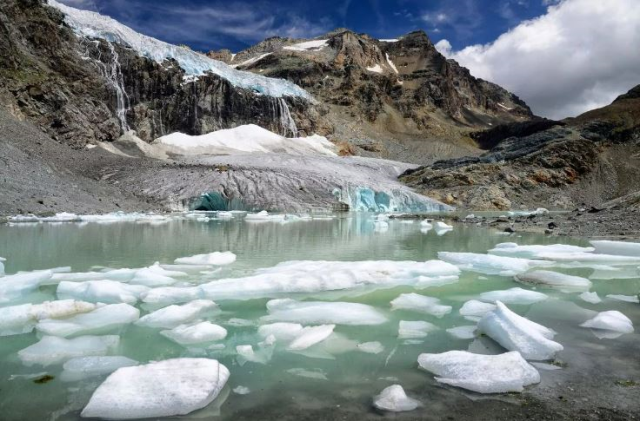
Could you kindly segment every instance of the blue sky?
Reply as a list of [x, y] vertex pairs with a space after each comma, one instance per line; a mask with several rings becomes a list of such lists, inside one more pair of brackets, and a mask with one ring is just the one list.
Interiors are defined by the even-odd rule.
[[424, 29], [435, 42], [446, 38], [456, 50], [468, 45], [489, 42], [522, 21], [544, 14], [546, 10], [545, 0], [331, 0], [325, 1], [293, 0], [285, 1], [263, 0], [153, 0], [61, 0], [68, 5], [100, 11], [141, 32], [172, 43], [186, 44], [197, 50], [228, 48], [234, 51], [241, 50], [269, 36], [313, 37], [338, 27], [345, 27], [380, 38], [391, 38], [418, 29]]

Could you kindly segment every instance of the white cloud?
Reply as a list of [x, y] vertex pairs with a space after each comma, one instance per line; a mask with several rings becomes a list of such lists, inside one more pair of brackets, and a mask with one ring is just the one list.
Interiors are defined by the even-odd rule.
[[579, 114], [590, 109], [608, 104], [618, 95], [640, 83], [640, 55], [637, 50], [640, 43], [640, 0], [563, 0], [559, 4], [549, 6], [547, 14], [533, 20], [523, 22], [490, 44], [469, 46], [459, 51], [452, 51], [450, 42], [443, 40], [435, 45], [445, 56], [455, 59], [462, 65], [470, 69], [473, 75], [496, 83], [517, 94], [529, 104], [535, 113], [552, 118], [562, 118]]

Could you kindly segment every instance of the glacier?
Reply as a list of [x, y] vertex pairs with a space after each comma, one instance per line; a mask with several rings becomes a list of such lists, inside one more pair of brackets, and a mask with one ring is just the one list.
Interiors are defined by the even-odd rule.
[[288, 81], [281, 79], [270, 78], [238, 70], [222, 62], [214, 60], [187, 47], [173, 45], [139, 33], [109, 17], [95, 12], [81, 10], [61, 4], [55, 0], [48, 0], [48, 4], [62, 12], [65, 16], [65, 22], [78, 34], [85, 37], [103, 39], [111, 43], [117, 43], [132, 48], [141, 56], [148, 58], [160, 64], [169, 59], [174, 59], [185, 72], [185, 76], [191, 76], [187, 79], [193, 81], [196, 77], [211, 73], [229, 81], [234, 86], [260, 94], [275, 97], [299, 97], [313, 102], [312, 97], [307, 91]]

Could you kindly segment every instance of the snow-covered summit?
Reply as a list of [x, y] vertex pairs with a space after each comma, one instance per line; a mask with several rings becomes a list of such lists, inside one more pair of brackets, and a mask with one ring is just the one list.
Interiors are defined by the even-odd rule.
[[128, 46], [143, 56], [160, 63], [168, 59], [175, 59], [188, 76], [199, 76], [210, 72], [224, 78], [237, 87], [254, 91], [260, 94], [274, 97], [293, 96], [311, 100], [312, 96], [308, 92], [291, 82], [281, 79], [269, 78], [247, 72], [237, 70], [222, 62], [214, 60], [202, 54], [185, 47], [173, 45], [139, 33], [109, 17], [95, 12], [81, 10], [64, 5], [54, 0], [48, 0], [49, 5], [61, 11], [65, 16], [65, 22], [77, 33], [85, 37], [98, 38]]

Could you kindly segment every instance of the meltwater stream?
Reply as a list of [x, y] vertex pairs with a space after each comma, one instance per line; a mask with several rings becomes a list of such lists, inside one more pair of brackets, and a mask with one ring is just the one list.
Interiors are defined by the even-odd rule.
[[[477, 353], [499, 353], [505, 351], [486, 337], [468, 338], [466, 326], [476, 325], [459, 313], [463, 304], [485, 292], [518, 287], [547, 294], [548, 299], [530, 304], [508, 304], [513, 311], [558, 332], [555, 339], [565, 347], [555, 359], [560, 370], [539, 370], [543, 381], [527, 390], [543, 394], [566, 381], [573, 381], [589, 369], [593, 378], [639, 374], [637, 364], [625, 368], [640, 343], [636, 332], [611, 339], [598, 339], [591, 330], [578, 326], [601, 310], [619, 310], [637, 324], [640, 319], [640, 305], [605, 297], [611, 294], [633, 297], [640, 290], [640, 280], [634, 268], [618, 272], [585, 267], [572, 268], [567, 264], [552, 269], [567, 274], [593, 278], [591, 290], [604, 300], [599, 305], [583, 301], [578, 293], [520, 284], [511, 277], [462, 270], [458, 281], [315, 293], [283, 294], [297, 300], [362, 303], [371, 306], [387, 320], [382, 323], [364, 326], [337, 324], [330, 341], [297, 353], [279, 346], [250, 362], [236, 346], [251, 345], [257, 352], [265, 338], [257, 333], [260, 326], [269, 321], [268, 297], [238, 300], [213, 298], [221, 310], [205, 318], [227, 330], [228, 335], [211, 347], [181, 346], [160, 334], [161, 329], [129, 324], [101, 334], [120, 335], [119, 346], [110, 352], [143, 363], [181, 357], [206, 357], [218, 359], [232, 374], [223, 392], [206, 408], [177, 418], [234, 420], [245, 419], [322, 419], [347, 419], [380, 418], [371, 405], [373, 397], [392, 384], [399, 384], [422, 405], [404, 419], [416, 419], [428, 413], [436, 418], [456, 414], [456, 405], [463, 405], [472, 394], [437, 384], [433, 375], [417, 368], [419, 354], [469, 349]], [[108, 268], [144, 268], [156, 263], [171, 264], [178, 258], [217, 251], [231, 251], [238, 257], [233, 263], [189, 277], [190, 282], [206, 283], [225, 278], [243, 278], [286, 261], [422, 261], [438, 259], [438, 251], [485, 253], [499, 243], [514, 242], [523, 245], [567, 244], [588, 247], [588, 241], [529, 234], [505, 234], [478, 227], [454, 224], [453, 231], [424, 230], [419, 221], [389, 220], [383, 230], [371, 214], [350, 214], [321, 218], [284, 221], [279, 219], [246, 221], [237, 215], [220, 219], [213, 217], [153, 219], [124, 222], [38, 223], [0, 225], [0, 256], [4, 258], [6, 273], [70, 266], [73, 272], [102, 271]], [[5, 420], [76, 420], [105, 375], [76, 380], [62, 374], [61, 364], [26, 366], [17, 353], [39, 341], [36, 332], [0, 337], [0, 419]], [[449, 312], [425, 314], [406, 307], [392, 310], [391, 302], [403, 293], [415, 293], [439, 299], [442, 306], [452, 306]], [[401, 321], [425, 321], [436, 326], [423, 338], [400, 338], [398, 330]], [[27, 301], [36, 303], [56, 299], [56, 286], [44, 286], [22, 300], [0, 304], [0, 308]], [[162, 305], [137, 303], [142, 315]]]

